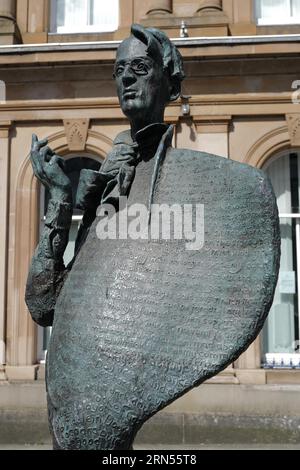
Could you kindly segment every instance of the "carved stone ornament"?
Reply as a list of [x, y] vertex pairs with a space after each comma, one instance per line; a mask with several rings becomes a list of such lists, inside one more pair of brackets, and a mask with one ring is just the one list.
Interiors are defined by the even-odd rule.
[[291, 146], [299, 146], [300, 144], [300, 114], [288, 114], [286, 117], [289, 133], [290, 138]]
[[71, 151], [84, 151], [85, 149], [87, 139], [89, 124], [89, 119], [68, 119], [64, 121], [65, 131], [69, 149]]

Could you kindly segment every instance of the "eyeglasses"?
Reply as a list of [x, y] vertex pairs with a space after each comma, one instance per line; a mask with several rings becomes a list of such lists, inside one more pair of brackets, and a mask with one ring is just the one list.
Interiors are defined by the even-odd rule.
[[124, 73], [126, 66], [129, 66], [130, 70], [136, 75], [147, 75], [152, 67], [153, 67], [153, 63], [151, 59], [145, 58], [136, 58], [131, 61], [126, 62], [124, 61], [117, 62], [114, 69], [113, 78], [117, 78], [121, 77]]

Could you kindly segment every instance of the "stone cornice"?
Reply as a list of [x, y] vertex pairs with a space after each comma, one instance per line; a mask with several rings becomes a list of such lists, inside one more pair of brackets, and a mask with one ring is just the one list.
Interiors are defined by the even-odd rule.
[[[218, 57], [238, 56], [243, 57], [247, 56], [266, 55], [299, 54], [300, 50], [300, 34], [293, 35], [267, 36], [216, 37], [186, 38], [172, 39], [181, 52], [184, 58], [203, 57]], [[19, 65], [46, 64], [76, 62], [80, 63], [89, 62], [112, 62], [115, 58], [116, 49], [117, 49], [121, 41], [108, 41], [104, 42], [68, 43], [54, 43], [31, 45], [22, 45], [0, 46], [0, 64], [13, 65]]]
[[[52, 110], [61, 109], [112, 108], [119, 108], [119, 103], [117, 97], [105, 97], [101, 98], [83, 98], [73, 99], [51, 100], [8, 101], [5, 103], [1, 103], [1, 109], [19, 110], [28, 108], [37, 110], [54, 109]], [[285, 92], [283, 93], [250, 93], [216, 94], [194, 95], [188, 100], [191, 105], [200, 105], [214, 103], [217, 105], [228, 104], [284, 104], [292, 104], [293, 92]], [[171, 102], [168, 107], [176, 107], [180, 106], [180, 101]], [[299, 105], [292, 105], [297, 107]]]
[[[269, 44], [300, 43], [300, 34], [290, 34], [286, 35], [268, 35], [246, 36], [238, 36], [204, 37], [171, 38], [171, 41], [178, 47], [188, 47], [227, 46], [225, 45], [234, 46], [246, 45]], [[103, 50], [116, 50], [122, 41], [99, 41], [97, 42], [86, 42], [34, 44], [13, 45], [9, 46], [5, 45], [0, 47], [0, 54], [6, 54], [10, 55], [15, 54], [23, 54], [45, 52], [57, 52]]]
[[[126, 119], [122, 113], [117, 98], [107, 98], [62, 100], [8, 101], [0, 106], [0, 121], [57, 120], [75, 118], [79, 115], [81, 119], [94, 119], [103, 121], [114, 120], [120, 121]], [[292, 114], [300, 112], [300, 105], [292, 103], [292, 93], [254, 93], [249, 94], [203, 95], [195, 95], [189, 101], [191, 111], [190, 116], [196, 120], [208, 121], [212, 115], [218, 120], [224, 120], [224, 116], [284, 116], [288, 113]], [[166, 119], [171, 122], [176, 121], [181, 114], [181, 101], [176, 101], [168, 106], [166, 110]]]

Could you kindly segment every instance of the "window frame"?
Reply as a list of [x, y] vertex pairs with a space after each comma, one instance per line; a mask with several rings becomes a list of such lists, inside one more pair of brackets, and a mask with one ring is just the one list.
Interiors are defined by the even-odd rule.
[[291, 14], [289, 16], [277, 18], [274, 17], [270, 18], [266, 18], [262, 17], [260, 12], [261, 6], [261, 2], [264, 0], [255, 0], [255, 14], [256, 22], [257, 26], [267, 26], [290, 25], [295, 25], [299, 24], [300, 26], [300, 14], [297, 16], [293, 16], [292, 13], [292, 1], [294, 0], [287, 0], [290, 2], [290, 6], [289, 4]]
[[[99, 33], [111, 33], [117, 31], [119, 27], [120, 21], [120, 0], [118, 2], [117, 15], [115, 23], [112, 23], [108, 25], [103, 24], [93, 25], [88, 24], [74, 27], [73, 29], [68, 26], [61, 26], [57, 27], [57, 0], [50, 0], [50, 34], [76, 34]], [[86, 17], [87, 21], [91, 13], [90, 6], [90, 2], [95, 0], [88, 0], [88, 7], [86, 13]]]
[[[273, 369], [300, 370], [300, 351], [289, 352], [279, 352], [265, 351], [262, 355], [262, 368], [267, 369]], [[296, 257], [295, 285], [298, 311], [298, 316], [300, 311], [300, 258], [300, 210], [297, 212], [279, 211], [279, 220], [286, 220], [290, 219], [295, 221], [295, 237], [296, 249], [295, 253]], [[262, 169], [266, 171], [268, 167], [278, 160], [288, 155], [295, 153], [300, 159], [300, 148], [289, 148], [291, 149], [284, 150], [277, 153], [265, 163]], [[295, 330], [295, 336], [294, 340], [296, 345], [297, 341], [296, 336], [300, 337], [300, 323], [298, 323], [298, 330]], [[261, 345], [263, 350], [264, 335], [262, 333], [261, 338]], [[300, 196], [300, 179], [298, 189]], [[264, 328], [268, 328], [267, 321], [266, 322]], [[278, 283], [280, 282], [280, 272], [279, 274]]]

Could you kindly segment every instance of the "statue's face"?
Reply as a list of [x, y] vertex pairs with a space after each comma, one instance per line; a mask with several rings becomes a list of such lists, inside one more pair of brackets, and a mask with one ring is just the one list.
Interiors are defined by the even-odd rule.
[[156, 122], [166, 105], [167, 99], [167, 81], [163, 69], [160, 56], [156, 61], [147, 54], [147, 46], [134, 37], [124, 40], [118, 49], [114, 72], [120, 105], [124, 114], [132, 121], [140, 120], [143, 122]]

